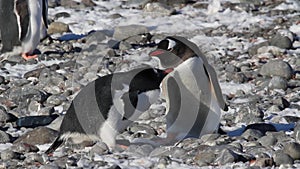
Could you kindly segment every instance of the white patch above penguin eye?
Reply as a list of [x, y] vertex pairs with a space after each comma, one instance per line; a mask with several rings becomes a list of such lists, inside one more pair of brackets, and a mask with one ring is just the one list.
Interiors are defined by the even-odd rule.
[[167, 50], [170, 51], [173, 49], [176, 44], [177, 43], [173, 40], [169, 39], [167, 39], [169, 43], [168, 42], [168, 46]]

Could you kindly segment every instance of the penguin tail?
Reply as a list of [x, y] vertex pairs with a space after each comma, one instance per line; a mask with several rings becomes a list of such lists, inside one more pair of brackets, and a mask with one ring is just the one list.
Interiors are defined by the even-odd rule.
[[53, 153], [64, 141], [64, 140], [59, 137], [56, 138], [56, 139], [52, 144], [45, 152], [47, 154]]

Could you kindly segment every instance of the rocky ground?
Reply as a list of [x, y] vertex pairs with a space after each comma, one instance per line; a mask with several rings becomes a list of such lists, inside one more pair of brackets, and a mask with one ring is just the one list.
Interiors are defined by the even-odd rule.
[[[245, 0], [227, 1], [214, 1], [160, 0], [156, 1], [142, 0], [71, 1], [63, 0], [59, 1], [49, 0], [49, 37], [43, 40], [38, 47], [39, 56], [38, 60], [25, 61], [19, 56], [12, 56], [0, 63], [0, 168], [154, 168], [300, 168], [300, 20], [300, 3], [296, 0], [279, 0], [249, 1]], [[150, 145], [132, 145], [127, 149], [118, 149], [110, 154], [104, 144], [100, 143], [83, 149], [83, 145], [64, 145], [49, 157], [44, 152], [57, 135], [57, 129], [64, 114], [73, 98], [84, 85], [98, 77], [117, 71], [126, 71], [142, 64], [156, 64], [146, 55], [155, 48], [155, 44], [166, 36], [175, 34], [185, 36], [197, 44], [217, 71], [224, 96], [230, 107], [229, 112], [222, 112], [221, 127], [226, 133], [204, 135], [201, 139], [187, 139], [175, 146], [154, 148]], [[123, 133], [119, 134], [117, 139], [150, 138], [156, 135], [165, 136], [164, 101], [161, 100], [154, 105]]]

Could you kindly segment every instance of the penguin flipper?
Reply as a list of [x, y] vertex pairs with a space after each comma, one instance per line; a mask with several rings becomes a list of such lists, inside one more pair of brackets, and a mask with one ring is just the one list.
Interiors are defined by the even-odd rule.
[[47, 154], [49, 154], [54, 152], [64, 141], [64, 140], [59, 137], [57, 137], [50, 147], [44, 152]]

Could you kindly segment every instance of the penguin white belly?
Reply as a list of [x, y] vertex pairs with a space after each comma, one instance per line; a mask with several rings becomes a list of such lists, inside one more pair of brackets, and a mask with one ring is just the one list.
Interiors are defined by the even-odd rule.
[[[129, 101], [129, 98], [125, 97], [124, 99], [124, 94], [128, 92], [129, 89], [127, 85], [124, 85], [124, 89], [120, 91], [117, 91], [114, 95], [114, 99], [113, 103], [114, 103], [111, 109], [107, 119], [103, 124], [99, 130], [98, 133], [102, 141], [105, 143], [112, 149], [115, 147], [116, 142], [115, 137], [116, 139], [117, 134], [125, 129], [134, 121], [137, 120], [140, 115], [149, 109], [150, 105], [154, 103], [159, 97], [159, 89], [147, 91], [148, 92], [143, 92], [138, 95], [137, 100], [136, 106], [132, 105]], [[127, 114], [124, 112], [131, 112], [129, 111], [134, 110], [132, 113]], [[131, 104], [129, 105], [124, 106], [126, 105], [125, 104]]]
[[43, 11], [42, 4], [42, 0], [28, 0], [28, 6], [30, 14], [30, 20], [27, 33], [25, 37], [22, 41], [22, 52], [31, 54], [37, 46], [39, 43], [41, 37], [39, 36], [42, 34], [41, 29], [44, 33], [45, 31], [45, 26], [43, 26], [42, 21], [42, 16], [43, 14], [42, 9]]
[[[208, 76], [205, 70], [202, 59], [198, 57], [195, 57], [188, 59], [177, 67], [165, 78], [162, 85], [163, 87], [163, 91], [166, 96], [167, 106], [167, 131], [168, 137], [172, 137], [173, 139], [180, 140], [186, 137], [200, 137], [201, 135], [215, 131], [219, 124], [220, 114], [220, 109], [217, 102]], [[178, 87], [173, 88], [172, 84], [176, 86]]]

